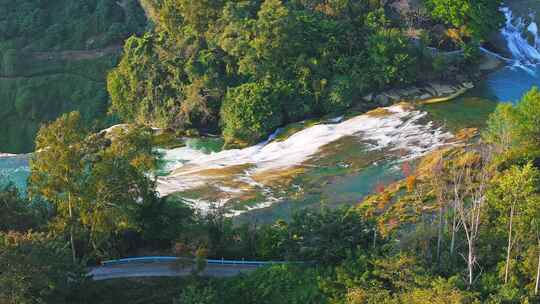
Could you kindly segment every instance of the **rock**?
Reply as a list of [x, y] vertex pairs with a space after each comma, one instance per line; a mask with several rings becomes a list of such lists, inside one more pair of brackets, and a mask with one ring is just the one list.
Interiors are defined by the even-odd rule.
[[409, 96], [415, 96], [419, 94], [421, 94], [421, 90], [419, 88], [415, 87], [412, 88], [407, 91], [406, 90], [406, 95]]
[[508, 47], [507, 41], [506, 40], [502, 35], [500, 32], [497, 32], [492, 34], [488, 37], [487, 42], [486, 48], [493, 52], [499, 54], [504, 57], [508, 58], [512, 58], [512, 54]]
[[450, 95], [456, 92], [456, 90], [450, 86], [449, 85], [435, 84], [431, 84], [431, 86], [435, 91], [436, 94], [434, 95], [439, 96]]
[[431, 98], [433, 95], [426, 93], [421, 95], [417, 98], [421, 100], [422, 100]]
[[478, 67], [481, 71], [492, 71], [497, 69], [501, 66], [505, 64], [505, 62], [495, 55], [495, 54], [487, 52], [482, 52], [482, 58], [480, 63]]
[[424, 92], [425, 91], [432, 96], [437, 96], [437, 92], [433, 87], [432, 89], [431, 85], [426, 85], [428, 86], [423, 87]]
[[455, 76], [456, 81], [457, 81], [462, 83], [467, 81], [467, 77], [463, 75], [459, 74]]
[[364, 100], [368, 102], [372, 102], [373, 100], [373, 93], [369, 93], [369, 94], [363, 97], [363, 101]]
[[466, 82], [462, 83], [462, 86], [465, 88], [470, 89], [474, 88], [474, 84], [471, 82]]
[[401, 99], [400, 95], [396, 93], [397, 92], [390, 90], [392, 91], [390, 91], [383, 93], [383, 94], [391, 100], [393, 101], [397, 101]]
[[390, 100], [389, 99], [386, 95], [382, 94], [381, 95], [377, 95], [375, 98], [375, 100], [379, 105], [384, 106], [388, 106], [390, 104]]

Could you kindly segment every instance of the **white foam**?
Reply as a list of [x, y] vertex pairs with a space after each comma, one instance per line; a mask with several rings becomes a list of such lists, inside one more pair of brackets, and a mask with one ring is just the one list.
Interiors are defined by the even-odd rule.
[[[538, 35], [538, 27], [536, 23], [532, 22], [527, 25], [525, 19], [521, 17], [514, 18], [512, 11], [507, 6], [500, 9], [504, 13], [506, 20], [505, 27], [500, 31], [507, 43], [508, 48], [512, 54], [515, 60], [517, 60], [520, 64], [515, 66], [521, 67], [540, 63], [540, 39]], [[534, 45], [531, 45], [522, 35], [527, 31], [534, 36]]]
[[0, 158], [15, 157], [17, 156], [17, 154], [5, 153], [0, 153]]
[[[294, 134], [282, 142], [272, 141], [275, 134], [266, 141], [257, 145], [243, 149], [228, 150], [210, 154], [205, 154], [188, 147], [167, 151], [166, 155], [173, 155], [183, 157], [180, 162], [177, 158], [171, 175], [158, 178], [158, 193], [163, 196], [211, 184], [215, 181], [216, 176], [208, 176], [198, 173], [210, 169], [224, 169], [235, 166], [249, 165], [251, 169], [230, 176], [229, 179], [245, 183], [264, 190], [265, 186], [254, 181], [250, 175], [268, 171], [277, 171], [297, 166], [308, 160], [319, 152], [321, 147], [347, 136], [354, 136], [365, 142], [371, 143], [370, 150], [376, 150], [383, 149], [387, 150], [402, 151], [402, 159], [409, 159], [418, 157], [444, 144], [453, 136], [449, 133], [444, 131], [440, 128], [435, 128], [432, 123], [421, 123], [427, 113], [415, 110], [409, 111], [399, 105], [385, 108], [388, 114], [377, 116], [364, 114], [335, 124], [321, 124], [310, 127]], [[247, 208], [262, 208], [273, 204], [277, 199], [273, 198], [259, 205]], [[197, 201], [194, 205], [200, 206], [211, 204]], [[231, 211], [236, 214], [243, 211]]]

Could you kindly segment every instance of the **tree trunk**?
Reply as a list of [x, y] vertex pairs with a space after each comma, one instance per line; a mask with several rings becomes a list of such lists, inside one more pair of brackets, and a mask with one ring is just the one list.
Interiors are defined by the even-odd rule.
[[468, 244], [469, 249], [468, 252], [467, 267], [468, 265], [468, 285], [469, 289], [472, 288], [473, 280], [473, 274], [474, 262], [473, 245], [471, 241], [469, 241]]
[[508, 277], [510, 264], [510, 260], [512, 243], [512, 235], [514, 210], [514, 206], [512, 206], [510, 212], [509, 228], [508, 237], [507, 252], [505, 270], [505, 274], [504, 283], [507, 284], [508, 282]]
[[537, 273], [536, 278], [535, 291], [535, 295], [538, 295], [540, 282], [540, 245], [539, 247], [539, 254], [538, 258]]
[[455, 212], [457, 211], [454, 209], [453, 219], [452, 228], [452, 233], [450, 247], [450, 257], [452, 258], [454, 253], [455, 243], [455, 236], [456, 232], [457, 218]]
[[377, 230], [375, 227], [373, 230], [373, 249], [377, 248], [376, 247], [377, 234]]
[[72, 206], [71, 197], [71, 193], [69, 193], [68, 196], [68, 206], [70, 221], [70, 241], [72, 254], [73, 262], [76, 262], [76, 253], [74, 237], [73, 216]]
[[443, 228], [443, 207], [441, 206], [439, 210], [439, 225], [438, 230], [437, 249], [437, 250], [436, 256], [438, 264], [440, 261], [440, 253], [442, 240]]

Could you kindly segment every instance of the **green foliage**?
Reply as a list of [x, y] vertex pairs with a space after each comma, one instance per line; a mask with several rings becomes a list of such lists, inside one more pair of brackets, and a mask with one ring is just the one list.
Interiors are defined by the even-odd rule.
[[427, 7], [433, 17], [446, 23], [456, 28], [464, 28], [472, 38], [479, 41], [485, 39], [490, 34], [496, 31], [502, 26], [504, 19], [502, 15], [498, 10], [502, 3], [502, 0], [424, 0]]
[[288, 226], [287, 239], [279, 243], [288, 243], [288, 247], [283, 250], [286, 254], [290, 255], [291, 259], [312, 261], [317, 260], [323, 263], [336, 263], [346, 258], [351, 252], [355, 252], [358, 247], [367, 250], [372, 241], [371, 227], [360, 217], [358, 213], [351, 209], [343, 208], [344, 209], [330, 210], [325, 209], [320, 212], [303, 211], [295, 215]]
[[106, 254], [100, 251], [111, 247], [112, 236], [130, 229], [136, 229], [138, 225], [135, 220], [141, 201], [155, 201], [154, 185], [146, 174], [151, 169], [155, 168], [155, 155], [152, 149], [152, 132], [146, 128], [136, 126], [126, 129], [116, 129], [111, 140], [102, 134], [92, 135], [84, 127], [80, 116], [76, 111], [63, 116], [49, 125], [43, 127], [38, 133], [36, 145], [38, 151], [31, 161], [30, 193], [33, 197], [40, 196], [51, 202], [56, 209], [55, 228], [61, 233], [69, 233], [72, 244], [72, 250], [75, 251], [74, 237], [87, 237], [94, 255]]
[[495, 111], [490, 117], [488, 121], [488, 126], [483, 135], [484, 139], [488, 142], [495, 145], [500, 152], [507, 152], [501, 155], [502, 160], [517, 161], [524, 159], [533, 160], [539, 156], [540, 150], [540, 90], [535, 87], [524, 95], [521, 101], [514, 106], [507, 104], [502, 104], [498, 105]]
[[69, 251], [61, 241], [39, 233], [25, 233], [21, 234], [12, 232], [7, 234], [0, 232], [0, 277], [0, 303], [12, 304], [63, 303], [72, 303], [69, 299], [75, 292], [84, 280], [84, 268], [80, 265], [72, 262]]
[[520, 140], [529, 147], [536, 147], [540, 146], [540, 90], [535, 86], [532, 90], [525, 94], [521, 101], [517, 104], [516, 109], [518, 113], [517, 127]]
[[197, 128], [205, 130], [217, 130], [219, 120], [228, 143], [236, 141], [252, 143], [265, 137], [278, 126], [312, 116], [342, 111], [351, 106], [362, 94], [388, 86], [406, 84], [416, 81], [414, 69], [417, 53], [398, 28], [392, 28], [380, 3], [365, 1], [344, 1], [326, 2], [269, 0], [265, 1], [206, 1], [194, 3], [179, 0], [147, 2], [154, 14], [155, 29], [141, 37], [133, 37], [126, 43], [121, 64], [108, 76], [108, 87], [112, 102], [112, 110], [126, 120], [176, 129]]
[[492, 144], [500, 151], [505, 151], [516, 144], [517, 138], [516, 129], [514, 126], [518, 119], [517, 119], [514, 107], [509, 103], [500, 103], [495, 110], [490, 116], [487, 123], [487, 127], [483, 134], [483, 138], [488, 142]]
[[520, 272], [519, 266], [516, 262], [523, 259], [528, 250], [534, 250], [538, 249], [537, 239], [531, 237], [530, 233], [540, 233], [537, 223], [540, 213], [540, 171], [531, 164], [533, 163], [529, 163], [522, 167], [513, 166], [493, 181], [493, 185], [489, 194], [489, 200], [491, 204], [493, 215], [500, 224], [501, 230], [507, 234], [507, 260], [500, 272], [505, 281], [510, 281], [514, 287], [522, 286], [525, 281], [532, 281], [533, 276], [523, 276]]
[[413, 67], [415, 63], [415, 59], [408, 48], [408, 41], [400, 32], [394, 29], [384, 29], [377, 32], [368, 38], [367, 49], [368, 62], [370, 62], [370, 72], [364, 76], [368, 79], [370, 79], [377, 88], [382, 88], [390, 84], [397, 83], [409, 83], [415, 80]]
[[[103, 47], [118, 41], [118, 32], [124, 36], [134, 29], [140, 29], [145, 25], [144, 15], [134, 0], [122, 1], [123, 8], [114, 2], [103, 0], [82, 0], [78, 1], [60, 0], [47, 1], [47, 3], [42, 3], [38, 1], [24, 0], [19, 1], [15, 4], [8, 0], [1, 0], [0, 9], [3, 13], [0, 17], [0, 41], [13, 41], [17, 45], [25, 45], [34, 50], [53, 49], [79, 49]], [[122, 31], [118, 27], [119, 23], [123, 26]]]
[[137, 213], [136, 221], [138, 224], [141, 235], [144, 240], [156, 247], [169, 247], [175, 241], [177, 241], [184, 236], [188, 238], [195, 229], [196, 225], [192, 210], [180, 201], [172, 199], [171, 197], [143, 202]]
[[234, 138], [248, 143], [257, 142], [270, 132], [283, 123], [283, 116], [280, 110], [280, 97], [279, 93], [274, 92], [272, 87], [266, 84], [252, 83], [247, 83], [228, 91], [223, 104], [221, 112], [222, 121], [224, 126], [223, 133], [225, 140], [231, 142]]
[[100, 124], [103, 125], [107, 110], [107, 93], [101, 82], [76, 75], [60, 74], [40, 76], [26, 78], [24, 77], [0, 80], [0, 100], [2, 104], [0, 112], [0, 127], [3, 131], [3, 135], [0, 139], [0, 150], [18, 153], [31, 152], [34, 148], [34, 140], [41, 123], [53, 120], [62, 113], [80, 109], [86, 124], [90, 126], [94, 119], [101, 118]]
[[211, 287], [201, 287], [197, 288], [196, 286], [190, 285], [183, 291], [179, 298], [174, 300], [173, 304], [214, 304], [218, 303], [218, 296], [216, 291]]
[[0, 96], [0, 129], [4, 130], [0, 142], [0, 150], [4, 152], [25, 153], [33, 151], [33, 142], [41, 123], [52, 121], [64, 113], [77, 110], [81, 112], [86, 124], [90, 126], [97, 118], [102, 126], [106, 123], [108, 100], [105, 84], [106, 72], [116, 65], [121, 41], [132, 33], [141, 31], [146, 23], [143, 11], [136, 0], [111, 1], [105, 0], [62, 0], [44, 1], [24, 0], [18, 1], [0, 0]]
[[317, 285], [317, 273], [313, 269], [307, 270], [294, 266], [286, 265], [277, 265], [262, 269], [248, 276], [241, 276], [223, 284], [220, 289], [221, 291], [222, 303], [235, 303], [242, 304], [255, 303], [268, 304], [289, 303], [293, 304], [310, 303], [324, 303], [324, 299]]
[[46, 207], [41, 204], [33, 204], [28, 200], [22, 197], [16, 187], [12, 185], [4, 186], [0, 186], [0, 232], [16, 231], [23, 232], [30, 230], [36, 230], [45, 223], [47, 215]]
[[540, 171], [531, 164], [533, 163], [529, 163], [522, 167], [513, 166], [493, 181], [493, 185], [491, 189], [491, 199], [493, 206], [500, 214], [497, 218], [503, 222], [507, 226], [509, 219], [510, 210], [514, 209], [516, 217], [514, 224], [518, 227], [524, 224], [526, 232], [531, 228], [530, 225], [535, 218], [540, 207], [540, 203], [538, 194], [540, 185]]

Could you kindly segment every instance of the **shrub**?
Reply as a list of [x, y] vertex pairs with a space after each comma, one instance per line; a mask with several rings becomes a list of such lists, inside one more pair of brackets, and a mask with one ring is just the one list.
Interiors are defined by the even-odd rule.
[[262, 83], [247, 83], [235, 88], [229, 89], [226, 95], [221, 111], [221, 116], [223, 127], [223, 132], [226, 142], [232, 142], [236, 139], [246, 143], [254, 143], [260, 140], [270, 132], [283, 123], [283, 116], [281, 110], [279, 96], [268, 84]]

